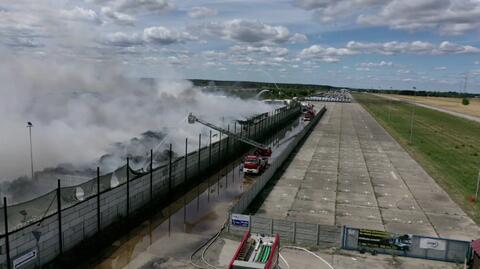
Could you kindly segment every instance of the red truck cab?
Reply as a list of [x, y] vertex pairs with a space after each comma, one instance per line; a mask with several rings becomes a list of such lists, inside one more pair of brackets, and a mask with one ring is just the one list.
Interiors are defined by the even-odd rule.
[[311, 121], [315, 116], [316, 112], [313, 105], [311, 104], [309, 104], [306, 108], [306, 112], [305, 110], [303, 120], [306, 121]]
[[272, 153], [272, 152], [271, 148], [257, 148], [254, 153], [256, 155], [264, 157], [271, 157]]
[[267, 159], [257, 155], [248, 155], [244, 157], [243, 166], [243, 172], [246, 174], [259, 174], [266, 168], [267, 164]]

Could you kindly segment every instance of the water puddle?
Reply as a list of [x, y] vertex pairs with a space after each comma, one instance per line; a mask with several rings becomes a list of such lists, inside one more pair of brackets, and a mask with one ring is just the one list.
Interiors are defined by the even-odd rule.
[[[80, 267], [83, 268], [111, 269], [128, 268], [186, 268], [191, 253], [199, 246], [219, 230], [226, 221], [228, 210], [255, 181], [256, 177], [244, 176], [241, 170], [241, 157], [227, 165], [216, 174], [212, 176], [164, 209], [131, 231], [118, 241], [114, 242], [108, 250], [103, 251], [102, 255], [96, 262]], [[299, 119], [266, 142], [272, 147], [273, 152], [270, 162], [274, 162], [281, 151], [282, 152], [305, 125], [303, 120]]]

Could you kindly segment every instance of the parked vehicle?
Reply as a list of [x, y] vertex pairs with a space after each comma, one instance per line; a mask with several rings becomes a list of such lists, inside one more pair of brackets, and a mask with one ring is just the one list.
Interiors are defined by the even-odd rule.
[[315, 116], [316, 112], [314, 108], [313, 104], [309, 104], [304, 107], [305, 108], [303, 120], [306, 121], [311, 121]]
[[268, 162], [268, 158], [257, 155], [248, 155], [244, 157], [243, 166], [243, 172], [246, 174], [253, 174], [257, 175], [264, 171], [266, 169]]

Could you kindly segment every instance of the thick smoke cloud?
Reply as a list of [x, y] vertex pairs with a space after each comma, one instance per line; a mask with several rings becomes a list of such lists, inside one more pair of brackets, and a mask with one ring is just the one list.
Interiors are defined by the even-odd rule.
[[[146, 155], [153, 146], [160, 152], [171, 142], [179, 152], [183, 152], [184, 143], [187, 136], [196, 146], [198, 134], [202, 132], [206, 134], [209, 130], [197, 124], [189, 125], [186, 121], [187, 112], [193, 112], [207, 120], [225, 125], [235, 119], [270, 110], [269, 106], [257, 101], [247, 101], [232, 97], [219, 96], [203, 92], [167, 69], [155, 80], [130, 79], [126, 70], [116, 67], [121, 65], [93, 65], [82, 62], [67, 62], [52, 58], [37, 59], [5, 56], [0, 64], [0, 120], [1, 124], [0, 157], [0, 191], [14, 200], [19, 200], [17, 196], [22, 192], [22, 198], [38, 195], [52, 186], [56, 179], [43, 176], [33, 183], [28, 183], [29, 169], [29, 148], [26, 121], [34, 123], [33, 132], [34, 165], [36, 171], [55, 166], [54, 172], [72, 173], [82, 176], [89, 176], [98, 163], [102, 166], [103, 171], [111, 170], [122, 164], [127, 155], [135, 156]], [[23, 177], [13, 184], [5, 183], [19, 177]], [[22, 189], [22, 186], [31, 186], [29, 190]], [[16, 187], [18, 192], [11, 193]], [[163, 145], [157, 146], [163, 139]]]

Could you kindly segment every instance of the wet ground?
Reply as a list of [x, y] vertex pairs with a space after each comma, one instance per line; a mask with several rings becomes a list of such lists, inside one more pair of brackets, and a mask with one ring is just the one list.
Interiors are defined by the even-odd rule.
[[469, 240], [480, 237], [480, 229], [449, 197], [424, 170], [358, 103], [327, 103], [328, 110], [267, 197], [256, 215], [278, 219], [285, 219], [303, 222], [333, 225], [345, 225], [350, 227], [371, 229], [465, 240]]
[[[172, 204], [115, 242], [107, 249], [102, 252], [100, 257], [93, 262], [80, 266], [80, 268], [97, 268], [101, 269], [120, 268], [196, 268], [189, 265], [190, 255], [203, 243], [220, 230], [226, 220], [228, 211], [234, 203], [241, 195], [254, 181], [256, 177], [244, 176], [241, 170], [241, 159], [238, 159], [226, 166], [219, 172], [209, 178]], [[279, 153], [286, 148], [288, 144], [297, 133], [303, 129], [304, 125], [303, 121], [299, 119], [266, 142], [274, 149], [270, 162], [274, 162]]]
[[[361, 254], [357, 252], [333, 249], [311, 250], [314, 254], [320, 256], [325, 262], [303, 250], [299, 250], [284, 248], [281, 253], [285, 261], [280, 261], [279, 266], [280, 269], [330, 269], [326, 262], [336, 269], [389, 269], [393, 268], [398, 269], [458, 269], [463, 268], [463, 264], [460, 265], [456, 264], [443, 262], [409, 258], [384, 255]], [[228, 268], [229, 258], [234, 254], [240, 239], [231, 237], [227, 235], [224, 237], [220, 237], [205, 254], [205, 259], [211, 264], [218, 268]]]

